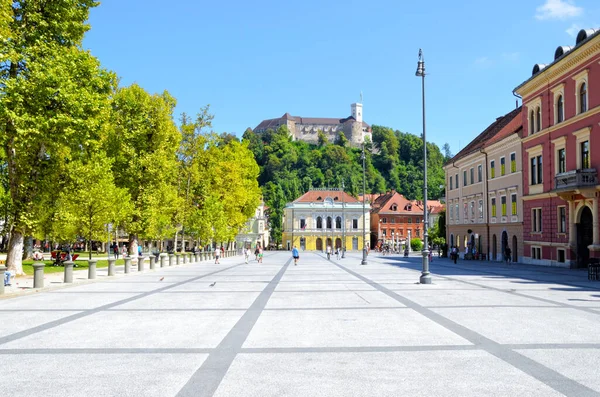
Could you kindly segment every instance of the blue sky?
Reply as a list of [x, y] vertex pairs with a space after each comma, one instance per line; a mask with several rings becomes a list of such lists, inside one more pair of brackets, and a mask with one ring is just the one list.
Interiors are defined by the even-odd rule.
[[441, 146], [448, 141], [454, 154], [494, 120], [515, 107], [512, 89], [529, 77], [534, 63], [551, 63], [557, 45], [574, 45], [577, 32], [580, 28], [600, 27], [600, 3], [596, 0], [411, 1], [401, 0], [342, 1], [322, 0], [287, 1], [283, 0], [226, 1], [105, 0], [90, 13], [91, 30], [83, 43], [105, 66], [119, 74], [122, 86], [136, 82], [151, 92], [169, 91], [178, 101], [176, 113], [196, 114], [201, 107], [209, 103], [215, 116], [214, 131], [242, 134], [247, 127], [254, 128], [262, 119], [279, 117], [286, 112], [303, 117], [346, 117], [350, 115], [350, 104], [359, 100], [362, 90], [365, 121], [416, 134], [422, 133], [420, 79], [415, 77], [418, 49], [423, 48], [426, 66], [427, 139]]

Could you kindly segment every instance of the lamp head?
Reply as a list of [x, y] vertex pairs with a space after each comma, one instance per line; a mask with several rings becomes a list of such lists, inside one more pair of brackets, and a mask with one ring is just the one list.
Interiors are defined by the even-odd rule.
[[425, 75], [425, 69], [424, 60], [421, 49], [419, 49], [418, 62], [417, 70], [415, 74], [415, 75], [419, 77], [424, 77]]

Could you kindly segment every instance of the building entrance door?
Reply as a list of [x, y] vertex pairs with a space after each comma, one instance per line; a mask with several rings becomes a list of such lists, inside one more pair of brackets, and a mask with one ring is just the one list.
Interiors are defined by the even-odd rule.
[[587, 266], [589, 258], [589, 251], [588, 246], [593, 243], [593, 216], [590, 208], [586, 206], [581, 210], [580, 220], [577, 226], [577, 267], [580, 268]]
[[495, 233], [492, 238], [492, 257], [494, 261], [498, 260], [497, 255], [497, 239]]
[[352, 250], [357, 251], [358, 249], [358, 237], [353, 237], [352, 240]]
[[322, 251], [323, 249], [323, 243], [321, 238], [317, 238], [316, 241], [316, 250], [318, 251]]
[[336, 238], [335, 243], [335, 248], [337, 249], [341, 249], [342, 247], [342, 243], [341, 238]]
[[517, 251], [518, 247], [518, 240], [516, 236], [514, 235], [513, 234], [512, 255], [512, 262], [517, 262], [518, 260], [518, 255]]
[[301, 237], [300, 240], [300, 248], [301, 250], [305, 250], [306, 248], [306, 239], [303, 237]]
[[502, 233], [501, 248], [501, 255], [503, 259], [504, 260], [506, 253], [506, 249], [508, 246], [508, 235], [506, 231], [503, 231]]

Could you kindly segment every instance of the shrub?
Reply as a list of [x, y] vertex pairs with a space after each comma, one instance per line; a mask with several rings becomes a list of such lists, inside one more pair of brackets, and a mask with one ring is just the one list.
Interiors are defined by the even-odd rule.
[[411, 248], [414, 251], [420, 251], [422, 248], [423, 244], [420, 238], [414, 238], [410, 240]]

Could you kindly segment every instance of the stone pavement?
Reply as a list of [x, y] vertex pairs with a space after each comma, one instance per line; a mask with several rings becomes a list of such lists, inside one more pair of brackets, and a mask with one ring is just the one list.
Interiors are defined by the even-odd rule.
[[370, 255], [368, 266], [360, 266], [360, 254], [348, 254], [345, 259], [328, 261], [319, 253], [302, 253], [299, 265], [294, 267], [289, 252], [265, 253], [264, 264], [244, 263], [241, 257], [222, 259], [220, 266], [209, 262], [174, 267], [0, 301], [0, 355], [3, 369], [0, 395], [13, 396], [499, 396], [600, 396], [600, 283], [587, 282], [585, 272], [518, 265], [509, 266], [437, 259], [432, 263], [433, 285], [418, 285], [420, 259]]

